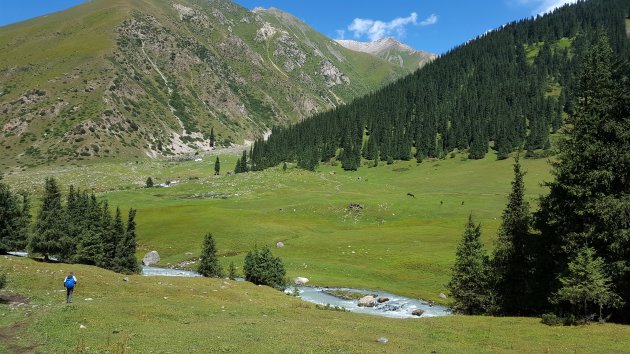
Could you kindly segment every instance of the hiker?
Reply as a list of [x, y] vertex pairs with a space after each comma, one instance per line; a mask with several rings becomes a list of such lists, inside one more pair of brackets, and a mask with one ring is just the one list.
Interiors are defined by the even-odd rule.
[[77, 280], [73, 273], [74, 272], [70, 272], [68, 276], [64, 279], [64, 286], [67, 290], [66, 303], [72, 303], [72, 297], [74, 288], [77, 282]]

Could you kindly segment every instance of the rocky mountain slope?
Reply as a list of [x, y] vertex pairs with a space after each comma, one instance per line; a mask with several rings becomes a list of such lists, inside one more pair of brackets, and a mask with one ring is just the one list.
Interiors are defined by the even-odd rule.
[[376, 56], [401, 67], [411, 70], [415, 70], [425, 65], [429, 62], [437, 58], [436, 54], [418, 50], [402, 43], [398, 40], [394, 38], [389, 37], [370, 42], [362, 42], [351, 40], [337, 40], [337, 42], [346, 48], [354, 51], [368, 53]]
[[212, 144], [225, 146], [261, 136], [273, 126], [287, 124], [351, 100], [406, 74], [410, 71], [368, 54], [349, 50], [313, 30], [295, 17], [276, 9], [250, 11], [227, 0], [94, 0], [65, 11], [0, 28], [0, 166], [21, 166], [79, 159], [106, 158], [131, 158], [188, 153], [210, 149]]

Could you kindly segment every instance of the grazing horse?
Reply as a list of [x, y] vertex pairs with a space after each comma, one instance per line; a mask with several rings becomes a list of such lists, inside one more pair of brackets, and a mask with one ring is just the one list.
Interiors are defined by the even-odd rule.
[[409, 196], [415, 198], [415, 195], [414, 194], [409, 192], [408, 194], [407, 192], [407, 196]]

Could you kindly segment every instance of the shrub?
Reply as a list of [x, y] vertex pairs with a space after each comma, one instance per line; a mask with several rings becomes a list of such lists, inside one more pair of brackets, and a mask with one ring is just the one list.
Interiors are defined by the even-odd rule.
[[261, 249], [255, 248], [246, 255], [244, 265], [244, 274], [246, 280], [258, 285], [265, 285], [279, 289], [282, 289], [287, 283], [285, 278], [286, 272], [282, 260], [278, 257], [274, 257], [269, 248], [265, 247]]
[[2, 289], [6, 286], [7, 282], [7, 278], [5, 273], [0, 273], [0, 289]]

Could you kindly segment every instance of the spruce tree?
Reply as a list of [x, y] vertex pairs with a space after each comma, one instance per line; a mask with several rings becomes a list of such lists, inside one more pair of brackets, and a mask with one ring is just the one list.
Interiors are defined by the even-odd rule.
[[29, 198], [26, 194], [14, 193], [10, 190], [9, 186], [0, 182], [0, 255], [9, 251], [21, 251], [25, 249], [28, 242], [30, 219], [31, 219]]
[[557, 303], [567, 302], [572, 305], [576, 315], [582, 315], [584, 320], [591, 320], [597, 312], [600, 320], [603, 320], [603, 310], [606, 308], [617, 308], [623, 304], [621, 297], [614, 292], [610, 277], [606, 275], [604, 267], [604, 261], [601, 257], [596, 257], [595, 252], [592, 248], [584, 247], [571, 260], [568, 265], [568, 269], [565, 275], [560, 278], [561, 286], [552, 298], [552, 302]]
[[528, 241], [531, 218], [528, 203], [525, 199], [525, 190], [523, 178], [525, 174], [521, 169], [518, 154], [514, 163], [514, 179], [512, 183], [512, 189], [502, 216], [502, 221], [495, 244], [492, 262], [492, 270], [496, 281], [495, 286], [501, 313], [515, 315], [524, 314], [520, 311], [528, 311], [528, 304], [532, 301], [531, 294], [532, 289], [530, 276], [531, 268], [528, 259]]
[[29, 242], [29, 248], [31, 253], [39, 253], [43, 255], [45, 260], [49, 260], [49, 256], [54, 255], [59, 257], [64, 261], [74, 254], [76, 245], [74, 245], [68, 235], [67, 215], [62, 205], [62, 194], [56, 181], [54, 178], [47, 178], [45, 182], [45, 188], [41, 206], [37, 218], [35, 229]]
[[111, 214], [109, 212], [107, 204], [104, 204], [103, 213], [104, 227], [102, 236], [103, 252], [103, 256], [102, 263], [104, 268], [114, 270], [118, 261], [116, 260], [118, 244], [124, 235], [125, 230], [120, 211], [121, 210], [117, 207], [114, 219], [112, 220]]
[[116, 248], [116, 255], [114, 268], [117, 272], [124, 273], [137, 273], [139, 269], [137, 260], [135, 255], [137, 246], [136, 239], [136, 224], [135, 220], [136, 210], [131, 208], [128, 215], [127, 228], [119, 241]]
[[[541, 199], [540, 209], [536, 216], [536, 225], [550, 242], [548, 256], [555, 264], [553, 271], [558, 276], [566, 270], [571, 257], [585, 247], [593, 248], [596, 254], [603, 259], [616, 290], [622, 298], [630, 300], [630, 219], [627, 215], [630, 208], [630, 107], [630, 71], [627, 61], [620, 65], [615, 62], [613, 54], [605, 36], [601, 35], [595, 46], [588, 51], [582, 62], [582, 68], [575, 92], [576, 98], [572, 114], [568, 118], [570, 125], [566, 131], [566, 139], [559, 142], [559, 156], [553, 166], [554, 181], [548, 183], [549, 193]], [[626, 305], [616, 312], [617, 319], [630, 322], [630, 307], [627, 300]]]
[[198, 272], [204, 276], [209, 277], [219, 277], [223, 276], [222, 270], [221, 266], [217, 257], [217, 251], [214, 239], [211, 233], [207, 233], [204, 239], [203, 246], [199, 262]]
[[210, 147], [215, 147], [215, 144], [216, 140], [214, 132], [214, 128], [212, 126], [209, 139], [210, 141]]
[[148, 177], [145, 184], [146, 188], [152, 188], [154, 185], [154, 181], [153, 183], [152, 177]]
[[229, 279], [234, 280], [235, 280], [237, 276], [235, 264], [232, 260], [229, 264], [228, 271], [228, 275]]
[[483, 314], [489, 311], [493, 303], [492, 291], [488, 279], [488, 261], [487, 256], [480, 238], [481, 236], [480, 225], [475, 225], [473, 221], [472, 215], [470, 215], [461, 241], [457, 249], [455, 263], [452, 269], [451, 281], [447, 285], [455, 302], [453, 308], [456, 312], [471, 315], [476, 315]]
[[215, 160], [214, 167], [214, 169], [215, 175], [220, 175], [220, 161], [218, 155]]

